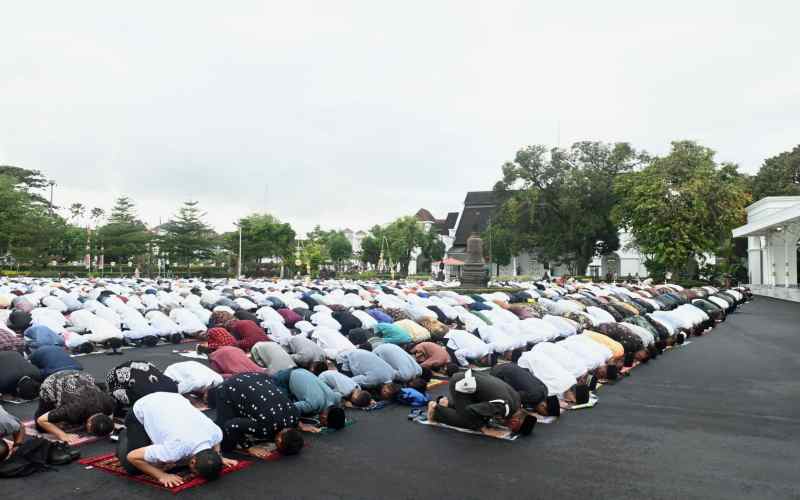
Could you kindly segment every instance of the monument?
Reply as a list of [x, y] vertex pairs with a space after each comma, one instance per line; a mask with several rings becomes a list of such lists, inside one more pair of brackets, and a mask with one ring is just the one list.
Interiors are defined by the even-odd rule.
[[488, 280], [483, 252], [483, 246], [481, 236], [474, 230], [466, 241], [466, 247], [467, 258], [463, 266], [462, 273], [461, 287], [465, 287], [486, 288]]

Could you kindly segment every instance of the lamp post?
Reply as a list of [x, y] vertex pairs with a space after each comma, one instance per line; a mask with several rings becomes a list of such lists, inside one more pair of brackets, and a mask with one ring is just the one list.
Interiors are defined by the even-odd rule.
[[48, 184], [50, 187], [50, 197], [49, 208], [50, 214], [52, 217], [53, 213], [53, 193], [54, 185], [57, 183], [53, 180], [48, 180]]

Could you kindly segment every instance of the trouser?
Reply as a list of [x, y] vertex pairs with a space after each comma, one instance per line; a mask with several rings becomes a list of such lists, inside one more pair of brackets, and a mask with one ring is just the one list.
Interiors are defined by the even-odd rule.
[[143, 426], [136, 417], [132, 410], [130, 411], [125, 420], [126, 429], [120, 432], [116, 456], [127, 473], [133, 475], [137, 475], [142, 472], [129, 462], [127, 456], [131, 451], [148, 446], [153, 444]]
[[220, 446], [221, 450], [225, 452], [233, 451], [238, 446], [245, 448], [249, 447], [253, 441], [262, 441], [273, 440], [277, 431], [274, 429], [273, 425], [265, 422], [259, 422], [248, 418], [240, 417], [235, 410], [232, 401], [225, 399], [218, 400], [216, 423], [223, 422], [221, 426], [223, 433], [223, 439]]
[[448, 347], [445, 347], [446, 350], [450, 358], [450, 361], [458, 366], [460, 366], [460, 364], [455, 354], [454, 350]]
[[467, 394], [460, 393], [455, 390], [456, 383], [463, 379], [465, 373], [459, 373], [451, 377], [449, 384], [449, 400], [448, 407], [437, 406], [434, 413], [434, 421], [460, 428], [479, 430], [485, 423], [484, 419], [467, 411], [467, 406], [473, 403], [471, 396]]

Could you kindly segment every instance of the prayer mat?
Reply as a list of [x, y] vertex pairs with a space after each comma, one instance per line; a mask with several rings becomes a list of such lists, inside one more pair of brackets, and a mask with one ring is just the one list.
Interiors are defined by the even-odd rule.
[[180, 356], [189, 358], [194, 359], [198, 359], [207, 360], [208, 356], [204, 354], [198, 353], [194, 350], [173, 350], [172, 352]]
[[573, 404], [562, 408], [566, 410], [578, 410], [583, 409], [590, 408], [594, 407], [597, 403], [599, 399], [595, 394], [590, 394], [589, 402], [582, 404]]
[[428, 382], [427, 386], [427, 390], [430, 390], [442, 385], [448, 384], [450, 380], [432, 379]]
[[[75, 358], [76, 357], [92, 356], [96, 355], [112, 353], [114, 349], [96, 349], [89, 353], [83, 353], [71, 354], [71, 357]], [[137, 346], [122, 346], [117, 349], [118, 354], [121, 351], [133, 349], [137, 348]]]
[[449, 376], [445, 373], [437, 371], [432, 371], [432, 377], [438, 379], [440, 379], [449, 380]]
[[30, 402], [36, 401], [38, 398], [31, 400], [27, 400], [15, 397], [11, 395], [4, 395], [0, 400], [4, 404], [21, 405]]
[[508, 441], [515, 441], [520, 435], [515, 434], [505, 427], [497, 427], [495, 428], [504, 429], [508, 433], [502, 437], [490, 436], [474, 430], [461, 428], [437, 422], [432, 422], [428, 421], [425, 409], [412, 411], [407, 418], [413, 422], [424, 425], [449, 429], [463, 433]]
[[[275, 444], [271, 442], [266, 443], [261, 443], [250, 447], [250, 449], [260, 449], [266, 451], [268, 454], [263, 458], [254, 457], [242, 449], [236, 449], [231, 453], [247, 457], [252, 460], [275, 461], [285, 457], [278, 452]], [[303, 448], [304, 449], [309, 447], [309, 443], [305, 441]]]
[[545, 416], [537, 414], [530, 414], [536, 417], [538, 425], [539, 424], [549, 424], [554, 423], [558, 421], [558, 417], [554, 416]]
[[337, 430], [326, 427], [321, 427], [318, 419], [310, 417], [301, 417], [301, 422], [317, 427], [319, 430], [319, 434], [328, 434], [335, 433], [342, 430], [355, 424], [355, 420], [350, 419], [346, 417], [344, 428]]
[[382, 401], [375, 401], [370, 405], [366, 407], [350, 406], [346, 406], [345, 409], [348, 409], [364, 411], [377, 411], [385, 408], [391, 405], [391, 401], [386, 401], [380, 400]]
[[[129, 475], [124, 469], [115, 454], [111, 453], [104, 455], [82, 459], [78, 461], [88, 470], [95, 469], [110, 473], [127, 479], [146, 484], [176, 494], [187, 489], [205, 484], [207, 481], [201, 477], [192, 473], [188, 468], [182, 468], [172, 472], [181, 477], [185, 482], [181, 485], [171, 488], [164, 487], [155, 479], [145, 474], [135, 475]], [[240, 460], [236, 466], [224, 468], [221, 472], [221, 476], [246, 468], [255, 463], [247, 460]]]
[[[103, 437], [86, 434], [81, 427], [70, 428], [64, 431], [66, 432], [79, 435], [79, 440], [75, 443], [71, 445], [76, 447], [96, 442], [104, 438]], [[38, 437], [52, 441], [57, 441], [56, 437], [52, 434], [40, 432], [36, 427], [35, 421], [31, 420], [23, 422], [26, 435], [31, 436]]]

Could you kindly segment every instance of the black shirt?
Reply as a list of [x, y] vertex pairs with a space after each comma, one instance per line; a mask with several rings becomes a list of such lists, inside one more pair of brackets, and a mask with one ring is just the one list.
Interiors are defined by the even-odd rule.
[[528, 370], [521, 367], [515, 363], [507, 363], [497, 365], [491, 369], [491, 374], [507, 383], [519, 393], [522, 404], [529, 408], [536, 406], [547, 398], [548, 390], [545, 384]]
[[272, 381], [268, 375], [257, 373], [243, 373], [228, 379], [216, 388], [217, 394], [217, 413], [216, 424], [224, 430], [226, 421], [239, 418], [245, 418], [251, 420], [265, 431], [260, 433], [262, 438], [269, 439], [283, 429], [295, 427], [299, 421], [300, 414], [297, 408]]
[[28, 376], [35, 380], [40, 381], [42, 380], [39, 369], [23, 358], [21, 354], [15, 351], [2, 351], [0, 354], [0, 393], [5, 394], [15, 394], [20, 378]]

